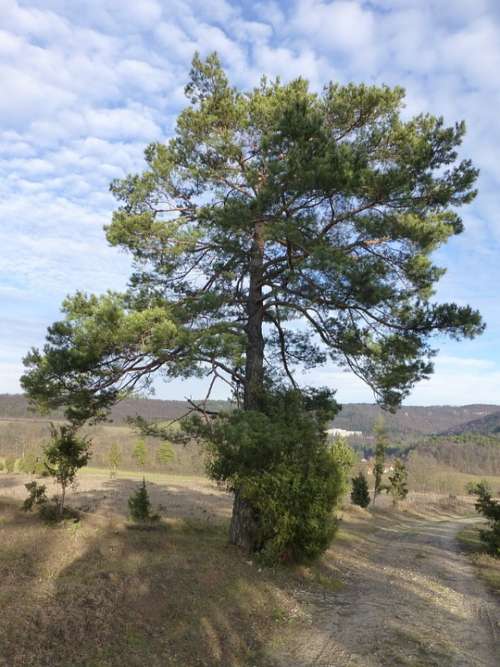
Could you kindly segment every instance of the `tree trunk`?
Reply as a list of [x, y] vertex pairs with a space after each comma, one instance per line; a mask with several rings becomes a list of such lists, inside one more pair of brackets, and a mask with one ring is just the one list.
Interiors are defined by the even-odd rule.
[[263, 304], [263, 294], [262, 290], [263, 272], [264, 244], [262, 223], [256, 223], [255, 227], [251, 252], [249, 272], [249, 289], [247, 303], [247, 317], [246, 332], [247, 336], [244, 397], [244, 410], [252, 410], [258, 408], [263, 385], [264, 340], [262, 328], [264, 311]]
[[241, 493], [241, 489], [236, 489], [234, 495], [233, 510], [230, 528], [230, 543], [239, 546], [249, 553], [254, 551], [258, 546], [258, 523], [253, 511], [248, 502], [243, 499]]
[[[247, 319], [246, 330], [247, 338], [245, 371], [244, 410], [255, 410], [259, 408], [263, 388], [264, 372], [263, 374], [264, 356], [263, 318], [264, 314], [262, 284], [263, 276], [264, 241], [263, 234], [263, 223], [259, 222], [255, 225], [251, 252], [249, 272], [249, 289], [247, 303]], [[258, 523], [252, 509], [242, 496], [241, 489], [235, 489], [235, 493], [230, 530], [230, 542], [243, 548], [248, 551], [254, 551], [257, 545]]]

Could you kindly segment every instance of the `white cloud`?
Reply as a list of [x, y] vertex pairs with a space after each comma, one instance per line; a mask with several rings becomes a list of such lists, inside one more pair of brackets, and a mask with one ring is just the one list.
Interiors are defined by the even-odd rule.
[[[439, 254], [439, 261], [451, 267], [438, 292], [440, 298], [479, 304], [490, 326], [482, 340], [459, 347], [438, 341], [445, 351], [438, 359], [435, 377], [415, 390], [411, 402], [472, 402], [471, 392], [491, 401], [499, 394], [497, 340], [500, 330], [496, 291], [499, 278], [500, 225], [496, 222], [500, 166], [496, 153], [500, 138], [497, 113], [500, 103], [500, 6], [493, 0], [457, 0], [451, 4], [437, 0], [298, 0], [293, 3], [236, 3], [223, 0], [91, 0], [77, 5], [65, 0], [0, 0], [0, 222], [0, 299], [17, 317], [32, 322], [33, 311], [48, 325], [62, 294], [80, 287], [96, 291], [124, 285], [128, 272], [128, 260], [106, 246], [101, 224], [108, 222], [114, 203], [108, 192], [109, 180], [143, 168], [143, 149], [150, 140], [162, 140], [172, 132], [175, 117], [184, 102], [183, 91], [193, 51], [218, 51], [233, 81], [242, 87], [256, 84], [262, 73], [288, 80], [300, 75], [307, 77], [316, 91], [328, 80], [402, 83], [408, 91], [406, 115], [427, 111], [444, 114], [448, 123], [465, 117], [470, 129], [462, 152], [482, 168], [480, 197], [465, 217], [469, 230]], [[371, 400], [371, 394], [354, 376], [329, 369], [317, 371], [314, 382], [338, 386], [340, 400]], [[10, 374], [16, 373], [14, 359], [5, 359]], [[11, 337], [19, 338], [10, 324]]]

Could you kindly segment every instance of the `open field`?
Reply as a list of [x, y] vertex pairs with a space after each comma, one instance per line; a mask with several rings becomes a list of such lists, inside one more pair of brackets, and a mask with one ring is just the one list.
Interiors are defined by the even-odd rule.
[[153, 530], [138, 530], [127, 523], [125, 498], [137, 485], [138, 473], [112, 480], [103, 472], [90, 469], [80, 476], [78, 488], [68, 498], [70, 505], [84, 509], [80, 523], [67, 522], [55, 527], [44, 525], [35, 514], [24, 514], [19, 508], [25, 479], [20, 475], [0, 474], [0, 573], [3, 622], [0, 628], [0, 664], [9, 667], [39, 666], [110, 667], [117, 665], [260, 667], [436, 665], [497, 665], [494, 644], [498, 635], [499, 607], [455, 538], [457, 531], [475, 521], [471, 500], [415, 494], [395, 512], [384, 495], [372, 512], [348, 506], [341, 512], [339, 532], [325, 556], [313, 566], [265, 568], [227, 544], [227, 528], [232, 499], [202, 476], [147, 475], [153, 503], [164, 507], [161, 525]]

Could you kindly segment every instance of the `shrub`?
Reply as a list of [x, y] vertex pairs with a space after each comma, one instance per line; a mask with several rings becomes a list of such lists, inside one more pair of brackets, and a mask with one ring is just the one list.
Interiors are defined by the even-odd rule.
[[13, 456], [9, 456], [5, 458], [5, 468], [7, 473], [13, 473], [15, 469], [16, 464], [16, 460]]
[[0, 461], [0, 471], [3, 471], [5, 466], [4, 467], [4, 462], [2, 461]]
[[158, 520], [160, 516], [152, 513], [150, 499], [147, 490], [144, 477], [142, 483], [136, 492], [131, 495], [128, 500], [128, 503], [131, 519], [138, 523], [150, 523]]
[[161, 443], [161, 444], [157, 452], [157, 456], [156, 457], [159, 464], [164, 466], [170, 463], [174, 457], [174, 452], [171, 444], [168, 440]]
[[478, 482], [469, 481], [465, 486], [465, 489], [468, 495], [476, 495], [487, 494], [491, 495], [492, 491], [491, 487], [487, 480], [482, 479]]
[[226, 484], [236, 495], [235, 503], [245, 502], [245, 532], [250, 535], [247, 545], [250, 550], [258, 552], [267, 563], [309, 560], [318, 556], [327, 548], [337, 527], [333, 512], [341, 499], [345, 481], [345, 467], [336, 460], [334, 448], [328, 446], [325, 426], [335, 413], [335, 405], [329, 392], [313, 392], [304, 395], [297, 391], [280, 390], [267, 395], [263, 401], [261, 411], [236, 411], [220, 415], [208, 424], [198, 417], [193, 418], [184, 426], [191, 435], [206, 438], [209, 452], [208, 471], [211, 477]]
[[370, 504], [370, 497], [367, 479], [363, 472], [359, 472], [357, 476], [352, 479], [352, 483], [351, 500], [353, 504], [365, 508]]
[[336, 436], [331, 447], [331, 453], [333, 458], [338, 465], [341, 473], [341, 481], [342, 483], [340, 492], [342, 497], [347, 493], [349, 486], [349, 475], [354, 464], [357, 458], [355, 453], [352, 448], [348, 445], [347, 440], [341, 436]]
[[63, 518], [65, 497], [67, 486], [74, 481], [77, 471], [82, 467], [87, 464], [90, 454], [89, 450], [90, 442], [87, 438], [78, 438], [76, 435], [76, 428], [72, 425], [64, 425], [57, 428], [51, 425], [51, 433], [52, 437], [51, 441], [44, 451], [46, 459], [46, 467], [50, 475], [55, 478], [61, 488], [61, 495], [58, 501], [58, 512], [59, 518]]
[[393, 504], [396, 505], [400, 500], [404, 500], [408, 493], [408, 475], [406, 467], [399, 458], [394, 461], [394, 468], [392, 474], [388, 476], [389, 484], [386, 491], [392, 496]]
[[147, 447], [145, 441], [141, 439], [137, 441], [135, 446], [132, 452], [132, 456], [135, 460], [138, 466], [143, 467], [145, 466], [148, 460], [148, 454]]
[[480, 483], [478, 483], [476, 491], [478, 498], [475, 504], [476, 510], [488, 520], [489, 530], [480, 530], [480, 537], [487, 547], [490, 553], [496, 557], [500, 557], [500, 502], [492, 499], [491, 492]]
[[34, 506], [39, 506], [44, 504], [48, 502], [48, 499], [46, 495], [46, 489], [45, 485], [38, 485], [36, 481], [33, 481], [24, 485], [30, 495], [26, 498], [23, 504], [22, 509], [25, 511], [31, 511]]

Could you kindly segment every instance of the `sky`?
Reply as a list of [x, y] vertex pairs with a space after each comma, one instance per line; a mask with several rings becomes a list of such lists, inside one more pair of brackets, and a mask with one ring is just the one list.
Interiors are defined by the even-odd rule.
[[[432, 342], [440, 349], [433, 378], [418, 384], [406, 404], [437, 404], [500, 403], [500, 321], [497, 295], [500, 282], [500, 225], [498, 219], [500, 120], [500, 4], [495, 0], [358, 0], [259, 2], [228, 2], [221, 0], [84, 0], [0, 1], [0, 394], [18, 392], [24, 354], [30, 347], [42, 345], [47, 325], [58, 318], [61, 299], [78, 289], [91, 292], [125, 288], [130, 267], [128, 256], [107, 246], [102, 228], [110, 219], [115, 203], [108, 191], [109, 181], [143, 169], [143, 152], [148, 142], [166, 140], [172, 135], [176, 117], [186, 103], [183, 93], [193, 53], [217, 51], [234, 84], [244, 89], [254, 86], [263, 74], [288, 80], [303, 75], [318, 92], [329, 81], [403, 85], [407, 93], [405, 116], [427, 111], [444, 117], [448, 124], [464, 119], [469, 129], [460, 156], [471, 158], [480, 170], [479, 197], [462, 213], [467, 230], [437, 253], [436, 262], [448, 269], [435, 298], [479, 307], [488, 327], [478, 340], [457, 343], [438, 338]], [[371, 392], [356, 377], [333, 367], [324, 367], [299, 380], [336, 389], [339, 402], [374, 401]], [[195, 381], [156, 384], [156, 397], [175, 399], [203, 395], [203, 385]], [[225, 397], [222, 386], [215, 395]]]

